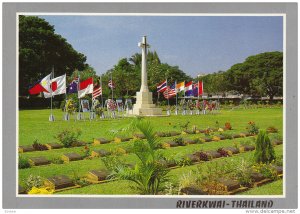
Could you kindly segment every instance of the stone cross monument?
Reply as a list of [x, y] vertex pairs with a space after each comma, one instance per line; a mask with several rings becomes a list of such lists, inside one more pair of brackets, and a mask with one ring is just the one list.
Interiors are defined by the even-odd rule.
[[142, 68], [141, 73], [142, 71], [141, 78], [141, 86], [140, 91], [136, 93], [136, 104], [134, 104], [133, 109], [133, 113], [134, 115], [147, 116], [158, 116], [162, 115], [162, 109], [160, 108], [155, 107], [155, 104], [153, 104], [152, 96], [152, 92], [149, 92], [147, 78], [147, 49], [149, 45], [146, 40], [146, 36], [143, 36], [143, 38], [142, 42], [138, 43], [138, 46], [142, 48]]

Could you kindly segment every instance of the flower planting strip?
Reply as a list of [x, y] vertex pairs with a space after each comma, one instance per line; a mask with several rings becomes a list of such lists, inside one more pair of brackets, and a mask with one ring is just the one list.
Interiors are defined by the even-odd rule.
[[[111, 153], [105, 150], [97, 149], [96, 149], [92, 151], [91, 157], [93, 158], [106, 156], [111, 155]], [[73, 160], [71, 156], [71, 160], [65, 153], [62, 157], [63, 162], [64, 160], [64, 163], [67, 163], [71, 161], [77, 161], [84, 160], [84, 158], [83, 157], [79, 157], [79, 154], [75, 153], [69, 153], [72, 154], [76, 154], [76, 157], [78, 158], [73, 158]], [[183, 146], [171, 141], [170, 141], [168, 142], [163, 143], [163, 148], [166, 149], [171, 149], [169, 148], [174, 147]], [[245, 151], [251, 151], [256, 148], [252, 146], [243, 146], [248, 148], [249, 147], [251, 149], [247, 150], [245, 148]], [[209, 138], [204, 141], [206, 142], [211, 142], [211, 140]], [[206, 139], [201, 137], [198, 139]], [[187, 145], [193, 144], [191, 143], [187, 143]], [[273, 144], [276, 145], [280, 145], [278, 144]], [[251, 136], [248, 137], [252, 137], [252, 134]], [[130, 152], [126, 153], [129, 154]], [[226, 140], [228, 139], [223, 139]], [[184, 146], [186, 146], [185, 144]], [[240, 137], [241, 139], [241, 136]]]
[[[87, 144], [92, 144], [96, 145], [113, 143], [117, 142], [113, 140], [108, 140], [104, 138], [94, 138], [94, 141], [92, 142], [80, 142], [75, 146], [72, 147], [79, 147], [84, 146]], [[170, 131], [168, 132], [158, 132], [157, 131], [156, 136], [161, 137], [172, 137], [182, 135], [182, 133], [175, 131]], [[30, 145], [28, 146], [19, 146], [18, 151], [20, 152], [18, 153], [31, 152], [37, 151]], [[49, 149], [47, 150], [55, 149], [59, 149], [64, 148], [62, 144], [54, 143], [46, 143], [45, 146]], [[120, 142], [120, 138], [122, 143], [123, 142], [129, 141], [132, 139], [136, 138], [134, 135], [138, 135], [140, 134], [135, 134], [134, 133], [133, 137], [121, 138], [123, 137], [117, 137], [118, 139], [116, 140]], [[200, 131], [198, 131], [198, 133], [203, 133]], [[188, 135], [190, 134], [186, 134], [184, 135]], [[194, 135], [194, 132], [193, 134], [190, 135]], [[142, 136], [142, 135], [139, 136], [143, 137]]]
[[[60, 175], [62, 176], [55, 176], [45, 181], [46, 185], [44, 186], [54, 187], [54, 191], [57, 192], [63, 191], [76, 188], [81, 188], [81, 186], [79, 185], [75, 185], [74, 183], [74, 186], [60, 187], [56, 189], [55, 188], [55, 183], [53, 182], [53, 178], [58, 177], [68, 177], [64, 175]], [[89, 181], [90, 183], [90, 185], [97, 184], [112, 182], [118, 179], [109, 179], [97, 181], [90, 181], [92, 180], [87, 178], [88, 183]], [[227, 193], [231, 195], [236, 194], [245, 191], [249, 189], [248, 187], [242, 187], [240, 188]], [[262, 181], [255, 182], [254, 185], [258, 186], [274, 181], [270, 179], [265, 179]], [[280, 169], [281, 168], [277, 169], [279, 179], [280, 177], [281, 179], [283, 175], [282, 172], [282, 168]], [[196, 162], [192, 162], [191, 165], [196, 165], [205, 162], [200, 160]], [[176, 165], [178, 166], [175, 166], [167, 167], [172, 170], [173, 169], [181, 168], [183, 166], [180, 166]], [[237, 154], [233, 154], [232, 156], [238, 155], [243, 153], [239, 153]], [[82, 178], [86, 178], [87, 177], [80, 177]], [[52, 179], [52, 183], [51, 181]], [[279, 174], [280, 173], [282, 174]], [[49, 183], [46, 183], [47, 182]]]

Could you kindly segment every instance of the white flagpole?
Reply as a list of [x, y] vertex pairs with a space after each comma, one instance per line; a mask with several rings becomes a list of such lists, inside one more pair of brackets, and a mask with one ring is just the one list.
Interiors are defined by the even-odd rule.
[[70, 120], [68, 118], [69, 116], [67, 112], [66, 106], [67, 102], [66, 104], [67, 100], [67, 85], [66, 87], [67, 82], [66, 73], [65, 76], [65, 102], [64, 111], [65, 113], [64, 120]]
[[177, 101], [178, 103], [177, 92], [177, 82], [175, 79], [175, 86], [176, 100], [176, 116], [177, 114], [178, 108]]
[[112, 71], [111, 73], [111, 83], [112, 97], [112, 101], [113, 99], [113, 86], [112, 75]]
[[50, 114], [49, 121], [52, 122], [54, 121], [53, 110], [52, 111], [53, 104], [52, 95], [53, 97], [52, 92], [52, 80], [54, 77], [54, 64], [52, 67], [52, 71], [50, 77], [50, 82], [51, 96], [51, 109]]
[[77, 86], [78, 98], [79, 106], [78, 110], [79, 108], [78, 114], [78, 118], [77, 119], [81, 120], [81, 116], [80, 113], [81, 107], [79, 94], [80, 86], [80, 74], [78, 70], [78, 82]]
[[100, 76], [100, 80], [101, 94], [101, 103], [102, 109], [104, 107], [103, 98], [103, 93], [102, 80], [102, 75]]
[[169, 107], [169, 93], [168, 82], [166, 78], [167, 93], [168, 105], [168, 109]]

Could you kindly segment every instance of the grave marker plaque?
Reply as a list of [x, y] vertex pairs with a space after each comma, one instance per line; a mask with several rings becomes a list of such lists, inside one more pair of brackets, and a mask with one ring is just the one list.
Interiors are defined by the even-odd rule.
[[63, 161], [69, 163], [67, 162], [73, 161], [82, 160], [82, 156], [76, 153], [69, 153], [65, 154], [61, 157]]
[[206, 154], [212, 159], [216, 158], [220, 158], [221, 156], [221, 154], [216, 151], [205, 151]]
[[191, 139], [184, 139], [184, 143], [187, 144], [194, 144], [197, 142], [195, 140]]
[[92, 170], [88, 172], [87, 178], [92, 181], [102, 181], [107, 180], [108, 174], [108, 172], [106, 171], [94, 170]]
[[64, 175], [59, 175], [57, 176], [51, 177], [45, 180], [44, 185], [53, 189], [56, 190], [62, 189], [75, 186], [74, 182], [68, 177]]
[[238, 154], [239, 153], [239, 149], [232, 147], [228, 147], [223, 149], [228, 152], [228, 151], [232, 153], [233, 154]]
[[234, 180], [224, 179], [223, 180], [222, 178], [218, 180], [221, 184], [225, 186], [226, 190], [229, 192], [240, 188], [240, 186], [239, 182]]
[[30, 152], [35, 151], [35, 149], [31, 146], [19, 146], [19, 150], [18, 148], [19, 153]]
[[63, 145], [56, 143], [48, 143], [44, 145], [46, 146], [48, 150], [57, 149], [63, 148]]
[[199, 162], [200, 161], [200, 157], [194, 154], [189, 154], [185, 156], [187, 157], [187, 158], [191, 160], [191, 162]]
[[98, 139], [94, 139], [93, 145], [97, 145], [110, 143], [111, 141], [112, 140], [108, 140], [104, 138], [96, 138]]
[[22, 186], [18, 185], [18, 194], [26, 194], [26, 191]]
[[181, 194], [188, 195], [206, 195], [208, 194], [200, 189], [201, 188], [195, 187], [187, 187], [183, 188], [180, 190]]
[[51, 162], [44, 157], [31, 157], [33, 158], [29, 158], [28, 160], [31, 166], [38, 166], [51, 164], [49, 163]]
[[94, 157], [102, 157], [110, 155], [111, 153], [105, 150], [101, 149], [100, 150], [96, 150], [92, 151], [91, 156]]
[[251, 151], [255, 150], [255, 146], [251, 145], [242, 145], [242, 146], [245, 152], [246, 151]]
[[119, 143], [122, 142], [130, 141], [132, 138], [131, 137], [127, 137], [117, 136], [114, 138], [115, 142]]
[[169, 134], [171, 136], [177, 136], [181, 134], [180, 132], [174, 131], [170, 131]]
[[251, 176], [250, 177], [252, 181], [257, 182], [264, 180], [266, 178], [260, 173], [255, 172], [251, 173]]
[[134, 139], [145, 139], [145, 135], [140, 133], [136, 133], [133, 135]]

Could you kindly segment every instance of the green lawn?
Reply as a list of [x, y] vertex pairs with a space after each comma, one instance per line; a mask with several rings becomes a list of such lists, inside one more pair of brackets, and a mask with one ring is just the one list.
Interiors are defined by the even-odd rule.
[[[62, 112], [59, 110], [53, 110], [57, 120], [54, 122], [48, 122], [49, 110], [25, 110], [19, 112], [19, 145], [31, 145], [36, 138], [41, 143], [47, 143], [56, 141], [54, 137], [57, 133], [66, 128], [79, 128], [83, 131], [80, 140], [88, 142], [92, 142], [94, 138], [104, 137], [112, 140], [113, 135], [110, 131], [122, 128], [129, 124], [133, 118], [110, 119], [94, 121], [79, 121], [75, 122], [73, 118], [71, 121], [62, 121]], [[154, 126], [156, 131], [166, 131], [173, 130], [180, 131], [179, 124], [183, 124], [190, 120], [190, 126], [195, 125], [201, 129], [209, 127], [214, 127], [217, 120], [221, 126], [224, 126], [225, 122], [230, 122], [234, 129], [228, 133], [239, 133], [245, 131], [246, 124], [250, 121], [255, 121], [260, 128], [265, 128], [272, 126], [278, 128], [280, 134], [282, 134], [282, 118], [283, 112], [282, 108], [261, 108], [257, 109], [244, 109], [224, 110], [215, 115], [196, 115], [161, 117], [146, 118]], [[64, 174], [73, 177], [75, 172], [79, 176], [83, 176], [90, 170], [99, 169], [103, 169], [104, 165], [100, 157], [95, 159], [77, 161], [66, 164], [52, 164], [45, 166], [41, 166], [24, 169], [19, 170], [19, 183], [24, 186], [24, 180], [31, 174], [36, 175], [40, 175], [45, 178], [56, 175]], [[129, 188], [130, 183], [125, 181], [114, 181], [108, 183], [93, 185], [81, 188], [61, 192], [58, 194], [138, 194]], [[186, 155], [198, 150], [215, 150], [221, 147], [233, 146], [234, 142], [241, 142], [246, 139], [241, 138], [231, 140], [227, 140], [216, 142], [211, 142], [161, 150], [165, 156], [180, 155]], [[43, 156], [50, 160], [54, 158], [60, 158], [62, 154], [73, 152], [83, 154], [82, 147], [75, 148], [66, 148], [55, 150], [24, 153], [22, 156], [29, 158]], [[91, 149], [99, 149], [114, 150], [120, 147], [129, 150], [132, 146], [132, 141], [128, 142], [112, 143], [97, 146], [89, 145]], [[176, 183], [181, 175], [198, 166], [192, 165], [171, 170], [170, 174], [172, 182]], [[253, 152], [247, 152], [226, 159], [236, 161], [243, 159], [251, 159], [253, 156]], [[132, 154], [127, 154], [120, 157], [127, 163], [134, 163], [136, 160], [136, 156]], [[282, 146], [276, 146], [275, 151], [278, 156], [283, 155]], [[244, 193], [257, 194], [261, 194], [259, 187]], [[222, 163], [225, 158], [220, 158], [210, 162], [200, 163], [204, 166], [216, 161]], [[272, 189], [282, 193], [282, 185], [276, 185]], [[203, 134], [186, 135], [185, 138], [201, 137]], [[263, 193], [266, 194], [275, 194], [272, 190]], [[162, 142], [166, 141], [171, 138], [161, 138]], [[254, 193], [249, 192], [254, 190]]]

